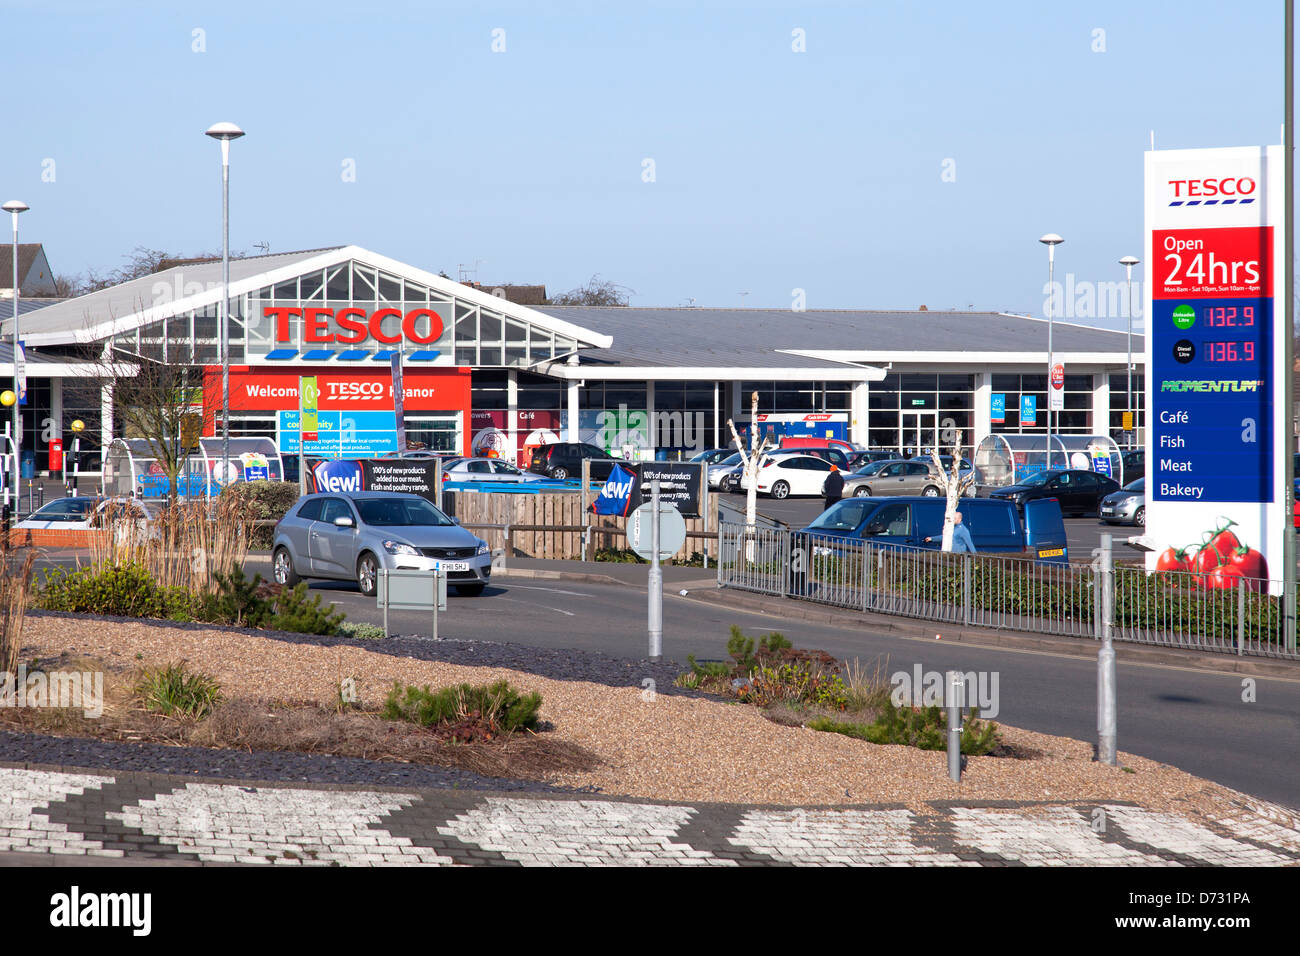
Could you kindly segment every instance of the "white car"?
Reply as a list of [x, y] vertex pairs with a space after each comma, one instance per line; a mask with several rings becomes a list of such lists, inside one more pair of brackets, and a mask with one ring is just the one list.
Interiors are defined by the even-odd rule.
[[63, 497], [47, 503], [24, 519], [14, 525], [14, 529], [33, 530], [70, 529], [90, 529], [99, 499], [88, 496]]
[[[760, 462], [757, 476], [757, 489], [759, 493], [768, 494], [775, 498], [782, 499], [791, 496], [823, 496], [825, 483], [833, 467], [829, 461], [815, 456], [796, 454], [766, 455]], [[748, 490], [749, 482], [743, 475], [740, 482], [741, 489]]]

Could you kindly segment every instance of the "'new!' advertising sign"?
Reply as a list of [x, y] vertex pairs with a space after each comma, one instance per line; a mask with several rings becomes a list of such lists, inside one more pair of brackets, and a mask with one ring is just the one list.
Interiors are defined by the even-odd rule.
[[1281, 305], [1283, 249], [1283, 157], [1281, 146], [1146, 152], [1146, 227], [1149, 276], [1146, 347], [1148, 428], [1146, 532], [1160, 547], [1148, 556], [1148, 567], [1197, 571], [1205, 588], [1236, 588], [1244, 578], [1253, 589], [1262, 589], [1262, 579], [1282, 574], [1283, 535], [1294, 532], [1282, 510], [1285, 502], [1286, 404], [1276, 393], [1285, 378]]

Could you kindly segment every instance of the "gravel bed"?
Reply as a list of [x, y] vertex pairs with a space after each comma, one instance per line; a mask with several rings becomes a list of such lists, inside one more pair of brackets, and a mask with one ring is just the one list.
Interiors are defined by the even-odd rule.
[[248, 751], [150, 744], [137, 744], [26, 733], [0, 732], [0, 761], [105, 770], [112, 772], [136, 772], [264, 781], [527, 792], [572, 792], [572, 788], [561, 788], [535, 781], [486, 777], [459, 769], [290, 752]]
[[[462, 639], [434, 639], [412, 635], [401, 635], [379, 640], [365, 640], [274, 631], [258, 631], [200, 623], [149, 621], [154, 627], [204, 633], [219, 632], [256, 636], [275, 641], [324, 647], [353, 647], [376, 653], [424, 661], [433, 661], [468, 666], [508, 669], [556, 680], [589, 682], [611, 687], [646, 687], [643, 681], [652, 679], [657, 693], [688, 697], [710, 697], [698, 691], [673, 686], [673, 681], [689, 667], [669, 660], [652, 662], [647, 659], [618, 658], [590, 650], [537, 648], [518, 644]], [[28, 619], [52, 618], [82, 623], [86, 616], [51, 612], [28, 611]], [[108, 624], [140, 624], [139, 618], [98, 618]]]
[[[1002, 726], [1005, 743], [1043, 754], [1032, 761], [973, 756], [960, 784], [946, 778], [946, 754], [898, 746], [876, 746], [840, 735], [774, 724], [755, 708], [704, 697], [669, 693], [675, 668], [581, 655], [489, 644], [419, 641], [332, 641], [199, 626], [177, 627], [142, 621], [111, 621], [81, 616], [30, 615], [24, 625], [24, 655], [86, 657], [116, 669], [186, 660], [192, 669], [215, 676], [227, 696], [315, 702], [328, 707], [336, 699], [341, 678], [352, 678], [365, 706], [377, 705], [395, 682], [434, 686], [505, 679], [522, 690], [542, 693], [541, 718], [553, 724], [557, 739], [587, 749], [602, 761], [594, 769], [554, 774], [549, 784], [627, 796], [675, 801], [820, 806], [869, 803], [917, 805], [936, 800], [1050, 801], [1119, 800], [1157, 809], [1207, 807], [1242, 798], [1232, 791], [1138, 755], [1121, 754], [1122, 770], [1094, 762], [1090, 743]], [[660, 667], [655, 694], [642, 689], [640, 681]], [[277, 753], [262, 756], [269, 767], [292, 759]], [[439, 658], [478, 654], [477, 664]], [[395, 653], [405, 646], [421, 653], [418, 658]], [[536, 669], [547, 668], [557, 676], [541, 676]]]

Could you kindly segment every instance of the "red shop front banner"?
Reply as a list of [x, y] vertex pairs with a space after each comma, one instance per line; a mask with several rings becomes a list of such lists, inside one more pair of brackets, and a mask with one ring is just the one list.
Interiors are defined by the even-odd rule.
[[[319, 389], [319, 410], [394, 410], [391, 373], [388, 369], [347, 371], [317, 366], [278, 369], [232, 367], [230, 374], [230, 405], [232, 412], [293, 410], [299, 408], [299, 376], [316, 376]], [[460, 411], [468, 413], [470, 409], [470, 372], [468, 368], [444, 369], [408, 369], [403, 369], [403, 404], [406, 411]], [[204, 382], [205, 406], [210, 409], [221, 409], [221, 367], [206, 367]]]

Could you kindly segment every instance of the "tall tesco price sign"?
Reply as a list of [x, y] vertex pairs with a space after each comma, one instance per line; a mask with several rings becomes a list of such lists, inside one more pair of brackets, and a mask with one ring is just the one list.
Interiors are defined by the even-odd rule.
[[[1283, 313], [1283, 156], [1281, 146], [1151, 152], [1145, 154], [1145, 213], [1149, 263], [1146, 348], [1148, 429], [1146, 533], [1158, 546], [1148, 557], [1148, 568], [1170, 564], [1167, 548], [1196, 550], [1215, 541], [1227, 564], [1234, 563], [1249, 578], [1281, 577], [1284, 534], [1291, 533], [1284, 486], [1288, 399], [1278, 393], [1285, 383]], [[1237, 586], [1235, 573], [1207, 577], [1210, 586]]]

